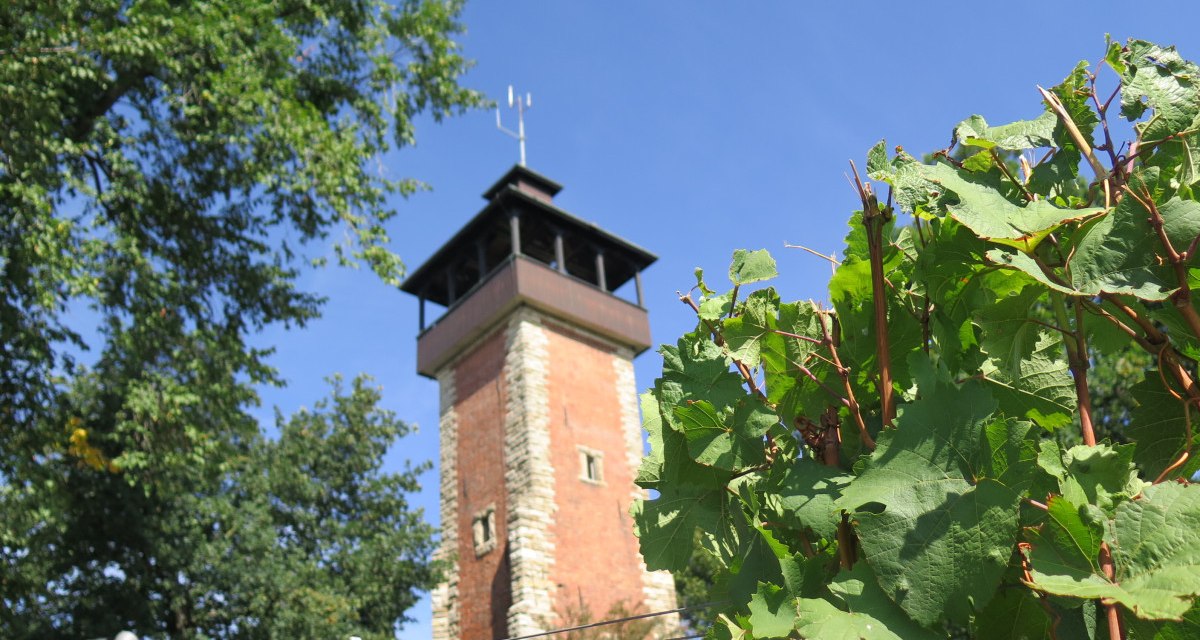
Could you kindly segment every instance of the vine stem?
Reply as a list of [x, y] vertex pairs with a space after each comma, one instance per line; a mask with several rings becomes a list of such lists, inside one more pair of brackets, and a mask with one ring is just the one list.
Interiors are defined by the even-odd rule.
[[831, 263], [832, 266], [836, 269], [841, 263], [832, 253], [827, 255], [805, 246], [785, 243], [785, 248], [791, 248], [800, 249], [815, 256], [819, 257]]
[[[1073, 331], [1065, 331], [1064, 343], [1067, 353], [1069, 366], [1075, 385], [1077, 404], [1079, 408], [1081, 433], [1085, 445], [1094, 447], [1097, 443], [1093, 426], [1089, 386], [1087, 382], [1087, 371], [1089, 367], [1086, 342], [1083, 330], [1083, 319], [1081, 305], [1075, 304], [1075, 323]], [[1063, 327], [1069, 326], [1065, 308], [1064, 295], [1053, 291], [1051, 295], [1058, 324]]]
[[[753, 375], [745, 364], [737, 359], [733, 360], [734, 365], [747, 384], [753, 394], [760, 398], [765, 403], [770, 404], [766, 396], [757, 383]], [[713, 337], [714, 343], [718, 346], [724, 346], [724, 339], [708, 319], [702, 319]], [[679, 300], [689, 306], [698, 315], [700, 311], [698, 306], [688, 293], [685, 295], [679, 295]]]
[[838, 352], [837, 326], [835, 322], [833, 333], [827, 328], [824, 314], [819, 311], [817, 315], [821, 328], [824, 342], [828, 345], [833, 363], [842, 381], [846, 394], [844, 401], [852, 416], [859, 431], [861, 441], [866, 449], [873, 451], [876, 447], [876, 443], [867, 430], [860, 406], [855, 397], [849, 378], [849, 370], [843, 365]]
[[[1038, 591], [1037, 595], [1047, 616], [1052, 622], [1048, 635], [1051, 640], [1057, 640], [1057, 629], [1061, 621], [1061, 617], [1050, 604], [1047, 595]], [[1020, 559], [1024, 582], [1031, 584], [1034, 582], [1029, 561], [1029, 555], [1032, 551], [1032, 546], [1027, 542], [1019, 542], [1017, 546]]]
[[[1090, 394], [1086, 374], [1088, 367], [1087, 348], [1084, 329], [1083, 305], [1077, 300], [1074, 306], [1075, 323], [1065, 342], [1068, 355], [1068, 362], [1074, 379], [1080, 415], [1081, 432], [1085, 445], [1094, 447], [1097, 443], [1092, 422]], [[1110, 640], [1125, 640], [1120, 612], [1115, 603], [1104, 604], [1108, 623]], [[1114, 580], [1115, 572], [1110, 549], [1106, 543], [1102, 543], [1099, 552], [1099, 563], [1109, 581]], [[1063, 294], [1051, 293], [1058, 322], [1063, 327], [1068, 325]]]
[[1183, 253], [1178, 252], [1165, 231], [1163, 218], [1152, 197], [1149, 193], [1138, 194], [1127, 185], [1123, 185], [1123, 190], [1149, 212], [1149, 221], [1159, 240], [1175, 273], [1179, 286], [1178, 291], [1170, 296], [1172, 301], [1194, 335], [1200, 339], [1200, 316], [1191, 303], [1191, 291], [1188, 281], [1187, 264], [1191, 247]]
[[[1111, 304], [1134, 322], [1144, 332], [1145, 337], [1135, 336], [1135, 341], [1149, 353], [1158, 359], [1160, 371], [1166, 369], [1179, 384], [1192, 402], [1200, 401], [1200, 390], [1191, 376], [1180, 362], [1179, 355], [1170, 344], [1166, 335], [1159, 330], [1153, 323], [1139, 314], [1113, 294], [1102, 294], [1102, 298]], [[1108, 314], [1105, 314], [1120, 328], [1127, 333], [1133, 330]]]
[[1037, 85], [1038, 90], [1042, 97], [1055, 113], [1066, 128], [1082, 154], [1086, 157], [1098, 180], [1107, 181], [1107, 171], [1096, 156], [1092, 148], [1057, 96]]
[[[1110, 640], [1125, 640], [1126, 636], [1118, 607], [1114, 602], [1105, 605]], [[1099, 557], [1101, 568], [1107, 578], [1112, 582], [1115, 578], [1115, 568], [1110, 549], [1107, 542], [1101, 542]]]
[[1018, 180], [1009, 170], [1007, 166], [1001, 158], [995, 148], [991, 148], [991, 155], [996, 165], [1012, 184], [1018, 188], [1027, 202], [1032, 202], [1036, 199], [1033, 194], [1029, 191], [1025, 184]]
[[883, 227], [888, 217], [879, 208], [878, 201], [869, 184], [862, 182], [855, 164], [851, 159], [850, 163], [854, 177], [856, 189], [863, 205], [863, 224], [866, 231], [872, 281], [876, 346], [879, 365], [879, 390], [883, 422], [884, 426], [892, 426], [895, 416], [895, 411], [890, 362], [890, 354], [888, 337], [886, 287], [883, 271]]

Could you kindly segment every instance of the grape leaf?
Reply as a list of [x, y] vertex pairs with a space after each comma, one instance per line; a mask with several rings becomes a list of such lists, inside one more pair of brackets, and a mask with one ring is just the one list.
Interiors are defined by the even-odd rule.
[[1111, 545], [1116, 572], [1113, 582], [1095, 574], [1084, 576], [1074, 572], [1046, 573], [1060, 568], [1040, 561], [1035, 548], [1032, 573], [1034, 587], [1051, 594], [1086, 599], [1104, 598], [1122, 604], [1140, 618], [1181, 620], [1191, 607], [1196, 596], [1200, 595], [1200, 485], [1165, 483], [1147, 488], [1141, 498], [1123, 503], [1118, 507], [1112, 524], [1113, 540]]
[[[1160, 257], [1165, 252], [1147, 220], [1151, 213], [1134, 197], [1124, 197], [1111, 213], [1085, 228], [1070, 262], [1071, 283], [1073, 288], [1088, 295], [1107, 293], [1131, 295], [1147, 301], [1164, 300], [1180, 286], [1173, 274]], [[1157, 205], [1167, 237], [1178, 250], [1184, 250], [1200, 232], [1200, 202], [1175, 198]], [[1130, 182], [1135, 191], [1148, 187], [1158, 181], [1157, 169], [1139, 174], [1140, 180]]]
[[1016, 151], [1027, 149], [1053, 146], [1052, 134], [1058, 121], [1052, 112], [1044, 112], [1034, 120], [1025, 120], [997, 126], [989, 126], [982, 116], [974, 115], [958, 124], [954, 130], [954, 137], [965, 145], [980, 147], [986, 149], [997, 148]]
[[1067, 222], [1080, 220], [1104, 212], [1103, 208], [1066, 209], [1058, 207], [1043, 199], [1021, 205], [1013, 203], [992, 187], [968, 180], [966, 173], [944, 164], [922, 166], [922, 170], [928, 180], [955, 195], [943, 205], [950, 216], [970, 229], [979, 237], [1026, 250], [1030, 249], [1049, 233]]
[[794, 629], [797, 615], [795, 600], [784, 588], [767, 583], [759, 583], [758, 590], [752, 597], [748, 606], [750, 613], [749, 621], [755, 638], [787, 638]]
[[[981, 368], [981, 372], [1008, 416], [1029, 418], [1044, 428], [1051, 430], [1070, 424], [1077, 402], [1073, 380], [1063, 353], [1060, 333], [1040, 327], [1029, 334], [1036, 337], [1031, 355], [1025, 359], [1009, 363], [990, 358]], [[1007, 364], [1007, 368], [1001, 368], [1001, 364]]]
[[[1036, 595], [1025, 589], [1002, 586], [985, 608], [974, 620], [975, 633], [971, 637], [976, 640], [1041, 640], [1052, 636], [1053, 622], [1047, 615], [1044, 607]], [[1063, 635], [1060, 630], [1058, 638], [1075, 637]]]
[[797, 602], [797, 613], [796, 630], [802, 638], [817, 640], [901, 640], [900, 636], [890, 630], [880, 621], [867, 614], [842, 611], [824, 599], [799, 598]]
[[829, 583], [829, 590], [835, 600], [848, 612], [867, 614], [885, 624], [888, 630], [899, 635], [907, 640], [928, 640], [939, 637], [929, 630], [920, 626], [907, 616], [903, 610], [895, 604], [880, 587], [875, 577], [866, 563], [859, 562], [851, 569], [840, 573]]
[[[1130, 423], [1125, 427], [1124, 434], [1137, 444], [1133, 460], [1140, 466], [1147, 477], [1155, 478], [1174, 461], [1178, 458], [1184, 449], [1187, 431], [1185, 409], [1182, 403], [1168, 391], [1158, 370], [1148, 370], [1144, 379], [1132, 387], [1131, 394], [1138, 405], [1130, 412]], [[1200, 466], [1200, 459], [1194, 456], [1182, 468], [1175, 472], [1176, 477], [1189, 477]]]
[[725, 348], [730, 357], [752, 368], [759, 366], [761, 350], [765, 347], [770, 352], [779, 352], [783, 350], [782, 344], [784, 337], [776, 333], [776, 318], [780, 305], [778, 296], [771, 287], [753, 293], [739, 306], [737, 314], [722, 321], [721, 333], [725, 343]]
[[[982, 607], [993, 596], [1017, 538], [1019, 494], [984, 472], [994, 451], [985, 443], [984, 430], [997, 406], [989, 391], [978, 383], [968, 383], [958, 388], [940, 383], [901, 412], [895, 429], [884, 430], [863, 474], [845, 488], [839, 504], [854, 514], [864, 554], [884, 591], [917, 622], [928, 626], [945, 619], [965, 625], [974, 607]], [[1032, 465], [1031, 461], [1017, 459], [1011, 465]]]
[[1163, 47], [1141, 40], [1129, 40], [1121, 57], [1124, 67], [1121, 77], [1124, 86], [1121, 96], [1122, 115], [1131, 121], [1140, 118], [1148, 108], [1154, 109], [1154, 117], [1135, 126], [1144, 139], [1159, 139], [1192, 127], [1200, 112], [1200, 92], [1195, 85], [1200, 75], [1200, 67], [1182, 58], [1173, 47]]
[[770, 479], [765, 507], [772, 518], [797, 530], [811, 529], [818, 537], [832, 539], [836, 534], [836, 530], [841, 518], [836, 503], [842, 489], [852, 478], [834, 467], [822, 465], [807, 457], [793, 461]]
[[632, 512], [635, 525], [635, 534], [639, 537], [641, 552], [648, 569], [653, 570], [665, 569], [672, 570], [684, 569], [692, 554], [692, 542], [694, 530], [699, 527], [709, 530], [715, 530], [725, 508], [724, 489], [698, 488], [680, 484], [662, 486], [660, 496], [653, 500], [635, 502]]
[[687, 439], [689, 453], [699, 463], [728, 470], [739, 470], [762, 462], [765, 457], [763, 436], [778, 419], [775, 413], [751, 398], [745, 398], [734, 407], [719, 410], [705, 399], [674, 407], [674, 413], [680, 424]]
[[729, 273], [730, 280], [736, 285], [748, 284], [766, 280], [776, 277], [778, 273], [775, 261], [765, 249], [750, 251], [740, 249], [735, 251]]
[[991, 304], [979, 306], [975, 314], [974, 321], [981, 329], [980, 347], [995, 361], [996, 368], [1005, 373], [1009, 379], [1019, 379], [1021, 375], [1021, 364], [1032, 357], [1036, 346], [1045, 330], [1044, 326], [1034, 321], [1035, 306], [1044, 293], [1042, 287], [1028, 286], [1015, 295], [1007, 296]]

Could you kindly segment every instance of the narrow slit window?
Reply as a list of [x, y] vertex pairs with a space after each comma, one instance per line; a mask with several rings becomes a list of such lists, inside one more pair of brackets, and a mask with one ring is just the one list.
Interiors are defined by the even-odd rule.
[[472, 525], [475, 551], [478, 558], [494, 549], [496, 545], [496, 519], [494, 506], [490, 505], [475, 515]]
[[580, 447], [580, 479], [586, 482], [594, 484], [603, 484], [603, 453], [589, 448]]

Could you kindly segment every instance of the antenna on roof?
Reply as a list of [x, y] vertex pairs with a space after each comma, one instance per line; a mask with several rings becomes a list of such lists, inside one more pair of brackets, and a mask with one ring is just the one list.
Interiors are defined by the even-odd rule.
[[[531, 107], [531, 94], [527, 93], [523, 96], [515, 95], [515, 105], [518, 112], [518, 131], [514, 132], [504, 127], [501, 122], [501, 116], [499, 106], [496, 110], [496, 126], [502, 132], [518, 140], [520, 151], [520, 165], [524, 167], [526, 164], [526, 156], [524, 118], [524, 110]], [[514, 90], [512, 85], [508, 85], [508, 104], [509, 108], [514, 107]]]

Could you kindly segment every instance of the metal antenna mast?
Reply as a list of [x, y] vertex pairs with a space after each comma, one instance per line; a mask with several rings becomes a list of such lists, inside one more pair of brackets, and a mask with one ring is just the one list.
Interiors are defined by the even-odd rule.
[[[501, 123], [501, 116], [499, 106], [496, 110], [496, 126], [502, 132], [518, 140], [520, 151], [520, 166], [526, 166], [526, 149], [525, 142], [526, 140], [524, 122], [524, 111], [531, 107], [531, 94], [527, 92], [524, 96], [517, 95], [515, 99], [515, 105], [518, 112], [518, 131], [514, 132], [504, 127]], [[513, 85], [508, 85], [508, 104], [509, 108], [514, 107], [514, 94]]]

